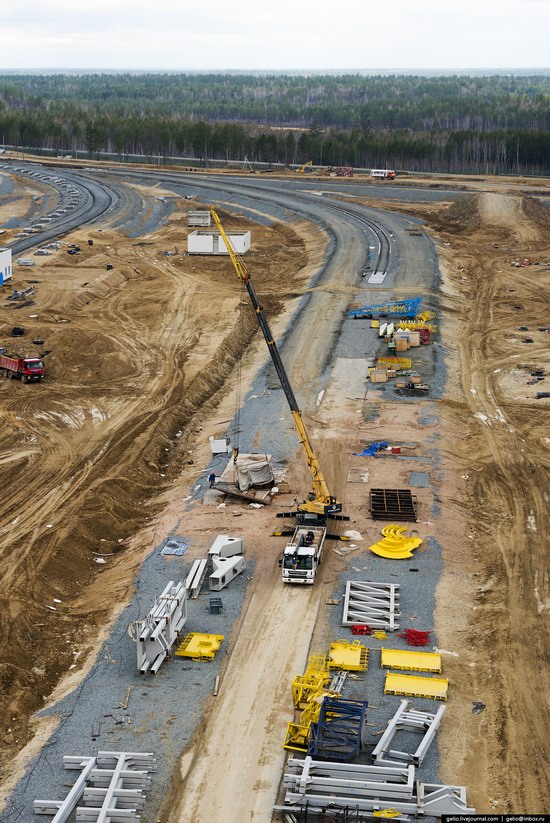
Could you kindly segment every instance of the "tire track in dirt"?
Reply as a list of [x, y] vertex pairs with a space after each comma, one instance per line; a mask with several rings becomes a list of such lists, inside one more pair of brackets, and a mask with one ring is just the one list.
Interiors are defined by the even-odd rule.
[[[5, 643], [0, 670], [0, 740], [10, 726], [15, 742], [2, 753], [5, 763], [28, 736], [28, 717], [74, 659], [74, 651], [94, 639], [96, 621], [104, 620], [113, 605], [100, 596], [86, 601], [85, 591], [98, 572], [91, 551], [117, 554], [117, 568], [129, 587], [136, 556], [125, 557], [123, 540], [143, 526], [157, 509], [156, 497], [177, 478], [182, 463], [189, 462], [186, 430], [196, 414], [206, 414], [257, 330], [254, 317], [246, 317], [242, 331], [237, 308], [241, 299], [239, 282], [227, 272], [227, 261], [161, 257], [163, 248], [181, 241], [179, 223], [175, 220], [157, 236], [150, 236], [151, 246], [141, 247], [108, 232], [86, 231], [73, 237], [84, 248], [80, 259], [69, 261], [60, 254], [41, 262], [32, 335], [45, 339], [52, 353], [47, 359], [47, 378], [42, 385], [24, 386], [12, 380], [0, 385], [0, 413], [6, 424], [0, 439], [2, 477], [11, 494], [0, 500], [0, 626]], [[259, 228], [261, 255], [269, 253], [267, 271], [260, 281], [301, 287], [307, 260], [302, 239], [287, 227]], [[71, 614], [71, 600], [81, 594], [78, 621]], [[0, 308], [0, 322], [14, 323], [8, 309]], [[268, 299], [272, 312], [280, 311], [280, 301]], [[50, 612], [54, 596], [63, 602]], [[86, 246], [90, 233], [95, 241], [92, 249]], [[106, 273], [105, 263], [112, 261], [114, 269]]]
[[[468, 504], [473, 517], [474, 553], [485, 580], [476, 597], [477, 607], [468, 640], [477, 653], [477, 686], [489, 706], [483, 735], [466, 755], [465, 768], [476, 796], [475, 805], [481, 811], [492, 811], [486, 796], [499, 798], [498, 811], [539, 813], [550, 794], [550, 777], [548, 773], [550, 708], [543, 691], [550, 660], [550, 610], [547, 536], [550, 532], [548, 505], [550, 499], [549, 454], [540, 449], [540, 433], [550, 420], [549, 407], [541, 406], [529, 413], [539, 421], [526, 426], [524, 412], [501, 389], [500, 374], [516, 366], [518, 359], [512, 323], [519, 322], [510, 304], [519, 302], [536, 316], [543, 295], [550, 296], [548, 282], [520, 272], [513, 274], [514, 297], [502, 300], [510, 285], [509, 260], [486, 249], [519, 240], [546, 255], [550, 249], [541, 248], [539, 232], [521, 217], [517, 199], [492, 194], [488, 200], [482, 196], [479, 214], [490, 219], [474, 234], [462, 239], [452, 234], [453, 255], [465, 260], [470, 298], [463, 313], [464, 324], [458, 343], [465, 405], [476, 422], [470, 425], [470, 454], [463, 452], [461, 457], [468, 462]], [[525, 350], [525, 361], [534, 363], [546, 350], [543, 344]], [[471, 247], [480, 245], [483, 236], [483, 250], [472, 256]], [[478, 763], [487, 763], [488, 775], [479, 772]], [[490, 244], [491, 231], [500, 242]], [[514, 230], [520, 219], [520, 232]]]

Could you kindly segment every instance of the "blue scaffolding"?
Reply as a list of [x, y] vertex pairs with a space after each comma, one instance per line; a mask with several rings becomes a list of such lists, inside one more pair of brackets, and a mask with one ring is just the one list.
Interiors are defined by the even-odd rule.
[[318, 723], [311, 723], [308, 745], [308, 755], [320, 759], [348, 762], [360, 755], [367, 717], [367, 701], [343, 700], [339, 698], [324, 697]]

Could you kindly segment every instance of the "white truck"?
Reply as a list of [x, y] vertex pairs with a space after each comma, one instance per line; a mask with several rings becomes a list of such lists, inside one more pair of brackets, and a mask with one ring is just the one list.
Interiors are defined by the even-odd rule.
[[371, 169], [371, 178], [378, 178], [394, 180], [396, 176], [396, 172], [394, 170], [384, 169]]
[[306, 523], [297, 526], [292, 536], [291, 541], [284, 549], [281, 563], [282, 569], [282, 583], [314, 584], [317, 569], [320, 564], [323, 547], [327, 531], [326, 526], [315, 525]]

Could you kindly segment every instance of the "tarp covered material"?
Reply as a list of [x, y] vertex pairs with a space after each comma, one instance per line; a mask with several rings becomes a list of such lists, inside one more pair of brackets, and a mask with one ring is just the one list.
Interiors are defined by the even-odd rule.
[[388, 448], [388, 442], [375, 442], [361, 452], [357, 453], [354, 453], [354, 456], [373, 456], [377, 451]]
[[237, 456], [236, 462], [231, 458], [227, 464], [221, 476], [220, 481], [226, 483], [233, 483], [242, 491], [247, 491], [250, 487], [266, 486], [274, 483], [274, 477], [271, 462], [271, 455], [261, 454], [250, 454], [242, 453]]

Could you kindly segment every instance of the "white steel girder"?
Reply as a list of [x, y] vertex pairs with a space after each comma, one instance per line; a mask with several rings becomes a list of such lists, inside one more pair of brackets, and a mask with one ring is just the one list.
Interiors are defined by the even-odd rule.
[[156, 673], [176, 640], [187, 619], [187, 592], [182, 582], [175, 583], [170, 581], [160, 596], [156, 598], [155, 603], [145, 619], [135, 624], [137, 629], [138, 635], [136, 640], [137, 664], [139, 671], [144, 674], [150, 671]]
[[[66, 769], [81, 769], [81, 774], [64, 801], [49, 801], [35, 800], [34, 805], [34, 813], [54, 815], [52, 823], [65, 823], [76, 809], [76, 823], [139, 823], [140, 817], [139, 813], [144, 806], [145, 798], [143, 789], [150, 786], [150, 778], [147, 772], [156, 770], [156, 762], [153, 753], [99, 752], [96, 757], [67, 756], [62, 759]], [[76, 806], [82, 797], [85, 806]], [[88, 782], [95, 784], [94, 788], [89, 786]], [[107, 768], [97, 768], [103, 764]]]
[[196, 599], [199, 595], [202, 584], [206, 576], [208, 564], [208, 560], [205, 558], [201, 559], [197, 559], [194, 561], [185, 581], [185, 588], [192, 599]]
[[[326, 763], [307, 757], [303, 760], [289, 759], [288, 766], [291, 773], [284, 776], [284, 784], [286, 788], [284, 810], [290, 812], [304, 810], [323, 812], [330, 808], [338, 807], [368, 812], [392, 809], [404, 814], [440, 816], [444, 814], [473, 815], [476, 811], [467, 806], [465, 787], [434, 784], [425, 784], [414, 780], [415, 767], [395, 768], [384, 766], [378, 768], [354, 764]], [[403, 779], [405, 773], [407, 786], [389, 782], [386, 777], [398, 777], [400, 772]], [[373, 775], [377, 775], [382, 781], [372, 781]], [[405, 788], [411, 793], [402, 793]]]

